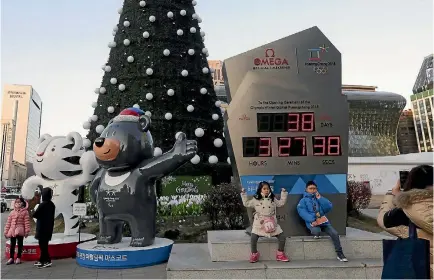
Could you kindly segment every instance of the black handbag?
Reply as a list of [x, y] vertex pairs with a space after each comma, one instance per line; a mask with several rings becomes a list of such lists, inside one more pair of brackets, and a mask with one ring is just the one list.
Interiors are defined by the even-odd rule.
[[383, 240], [383, 258], [384, 264], [382, 274], [382, 279], [430, 279], [430, 242], [427, 240], [418, 238], [416, 227], [411, 221], [409, 227], [409, 238], [393, 240]]

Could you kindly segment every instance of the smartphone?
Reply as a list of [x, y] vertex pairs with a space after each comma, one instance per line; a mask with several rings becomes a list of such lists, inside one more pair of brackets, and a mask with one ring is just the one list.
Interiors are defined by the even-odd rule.
[[409, 173], [409, 171], [399, 171], [399, 175], [400, 179], [401, 190], [402, 190], [407, 180]]

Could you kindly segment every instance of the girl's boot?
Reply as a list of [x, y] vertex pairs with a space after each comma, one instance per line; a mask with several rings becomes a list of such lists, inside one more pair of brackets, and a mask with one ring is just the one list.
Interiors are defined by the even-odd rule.
[[257, 253], [251, 253], [250, 260], [249, 258], [250, 263], [256, 263], [258, 261], [260, 256], [259, 252], [255, 252]]
[[285, 255], [285, 253], [281, 251], [277, 251], [276, 256], [276, 260], [278, 261], [285, 262], [289, 262], [289, 258]]
[[9, 265], [14, 263], [14, 262], [13, 258], [11, 258], [7, 261], [6, 265]]
[[22, 263], [20, 259], [21, 258], [18, 258], [15, 260], [15, 264], [21, 264]]

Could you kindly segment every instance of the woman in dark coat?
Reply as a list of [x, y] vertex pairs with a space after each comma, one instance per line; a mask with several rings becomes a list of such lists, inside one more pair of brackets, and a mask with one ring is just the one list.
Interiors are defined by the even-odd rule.
[[54, 225], [55, 206], [53, 202], [51, 201], [53, 193], [52, 189], [48, 188], [44, 188], [41, 193], [42, 201], [34, 213], [33, 218], [37, 219], [36, 228], [36, 232], [35, 237], [39, 242], [40, 253], [40, 257], [39, 261], [34, 264], [39, 268], [43, 268], [48, 267], [52, 265], [50, 257], [48, 250], [48, 244], [52, 237]]

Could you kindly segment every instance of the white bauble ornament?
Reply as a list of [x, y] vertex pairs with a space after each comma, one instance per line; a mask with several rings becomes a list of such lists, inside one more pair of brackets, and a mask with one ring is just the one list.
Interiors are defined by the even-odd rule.
[[165, 56], [169, 56], [170, 54], [170, 50], [166, 49], [163, 51], [163, 55]]
[[188, 105], [187, 108], [188, 113], [189, 112], [193, 112], [194, 110], [194, 106], [192, 105]]
[[183, 132], [180, 131], [176, 133], [175, 136], [175, 140], [179, 138], [177, 137]]
[[151, 93], [147, 93], [146, 96], [147, 101], [148, 100], [152, 100], [153, 98], [153, 94]]
[[116, 31], [112, 31], [112, 35], [115, 36], [116, 35]]
[[198, 137], [202, 137], [204, 134], [204, 130], [201, 128], [197, 128], [195, 131], [195, 135]]
[[129, 39], [125, 39], [123, 42], [123, 43], [125, 46], [129, 46], [130, 44], [130, 40]]
[[219, 119], [219, 115], [217, 114], [213, 114], [212, 117], [213, 120], [218, 120]]
[[206, 35], [204, 31], [201, 30], [200, 33], [201, 36], [204, 37]]
[[191, 27], [190, 29], [190, 33], [196, 33], [196, 28], [195, 27]]
[[88, 120], [89, 123], [93, 122], [92, 121], [91, 117], [89, 117]]
[[109, 106], [107, 109], [108, 113], [113, 113], [114, 111], [114, 107], [113, 106]]
[[173, 14], [174, 16], [173, 12], [169, 11], [167, 14], [168, 19], [169, 18], [173, 18]]
[[193, 164], [198, 164], [200, 161], [200, 157], [197, 155], [196, 155], [189, 161]]
[[205, 56], [208, 57], [209, 57], [209, 53], [206, 53]]
[[202, 51], [202, 53], [207, 54], [208, 53], [208, 49], [207, 48], [203, 48]]
[[117, 83], [117, 79], [115, 78], [111, 78], [110, 81], [111, 84], [116, 84]]
[[95, 131], [99, 134], [101, 134], [104, 130], [105, 127], [102, 125], [98, 125], [97, 127], [96, 125]]
[[100, 95], [101, 94], [105, 94], [106, 92], [106, 88], [104, 87], [100, 87], [99, 90]]
[[98, 107], [97, 106], [97, 102], [92, 102], [91, 106], [94, 108]]
[[230, 164], [231, 164], [231, 161], [229, 157], [227, 159], [227, 163]]
[[173, 89], [168, 89], [167, 91], [167, 95], [172, 96], [176, 93], [175, 92]]
[[182, 36], [184, 32], [182, 31], [184, 30], [178, 29], [177, 31], [177, 35], [180, 36]]
[[223, 131], [222, 136], [225, 137], [225, 133]]
[[94, 93], [99, 94], [100, 92], [100, 88], [95, 88]]
[[118, 31], [118, 27], [116, 24], [113, 28], [113, 31], [116, 32]]
[[124, 91], [126, 87], [124, 84], [120, 84], [118, 87], [118, 88], [120, 91]]
[[218, 162], [218, 158], [215, 156], [213, 155], [209, 157], [208, 162], [211, 164], [216, 164]]
[[198, 19], [198, 23], [201, 23], [202, 22], [202, 18], [199, 17]]
[[153, 69], [151, 68], [147, 68], [146, 71], [147, 76], [148, 75], [152, 75], [153, 73]]
[[194, 49], [189, 49], [188, 52], [189, 55], [194, 55], [195, 52]]
[[222, 103], [222, 102], [218, 100], [218, 101], [215, 102], [215, 106], [218, 107], [220, 107]]
[[202, 69], [202, 71], [204, 74], [208, 74], [209, 72], [209, 68], [205, 67]]
[[181, 10], [180, 13], [181, 16], [184, 16], [188, 13], [184, 10]]
[[92, 115], [91, 118], [92, 121], [95, 122], [98, 120], [98, 116], [96, 115]]
[[130, 26], [130, 22], [128, 21], [124, 21], [123, 24], [125, 27], [129, 27]]
[[181, 75], [185, 77], [188, 76], [188, 71], [184, 69], [184, 70], [181, 71]]
[[103, 71], [105, 69], [105, 65], [102, 65], [101, 68]]
[[171, 120], [172, 118], [172, 114], [170, 113], [166, 113], [165, 116], [166, 121], [167, 120]]
[[153, 114], [149, 111], [146, 111], [145, 114], [146, 116], [151, 117], [152, 115]]
[[146, 2], [144, 1], [140, 1], [139, 3], [140, 7], [145, 7], [146, 6]]
[[225, 108], [220, 108], [222, 114], [224, 114], [226, 110]]
[[118, 9], [118, 13], [121, 14], [123, 10], [122, 7]]
[[111, 67], [109, 66], [105, 66], [104, 69], [105, 72], [110, 72], [111, 71]]
[[83, 138], [83, 147], [88, 148], [91, 146], [91, 141], [89, 139], [85, 138], [84, 140]]
[[133, 108], [140, 109], [140, 105], [139, 104], [135, 104], [134, 103]]
[[134, 62], [134, 57], [132, 56], [128, 56], [127, 61], [130, 63]]
[[145, 31], [146, 32], [143, 32], [142, 36], [145, 38], [149, 38], [150, 35], [149, 32]]
[[155, 16], [151, 15], [149, 18], [150, 23], [151, 22], [155, 22], [156, 18]]
[[112, 41], [108, 43], [108, 47], [111, 48], [117, 47], [116, 46], [116, 42]]
[[195, 0], [193, 0], [192, 3], [193, 6], [196, 6], [197, 5], [197, 1]]
[[193, 19], [197, 19], [198, 17], [198, 16], [195, 12], [192, 16]]
[[207, 94], [207, 89], [205, 88], [201, 88], [200, 91], [201, 94]]
[[155, 147], [154, 150], [154, 154], [155, 158], [157, 156], [163, 155], [161, 154], [163, 153], [161, 148], [157, 147]]
[[86, 122], [84, 122], [83, 125], [83, 129], [87, 129], [86, 130], [90, 129], [91, 125], [92, 124], [88, 121]]
[[214, 146], [219, 148], [220, 147], [223, 145], [223, 141], [219, 138], [216, 138], [213, 142]]

